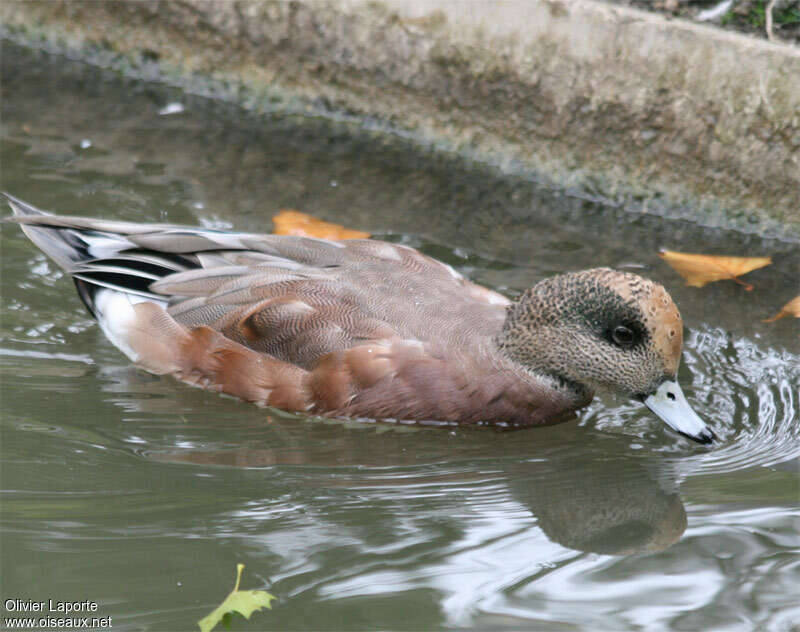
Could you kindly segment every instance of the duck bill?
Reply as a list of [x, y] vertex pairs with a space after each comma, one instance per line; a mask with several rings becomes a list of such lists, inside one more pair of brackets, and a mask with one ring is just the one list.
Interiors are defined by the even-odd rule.
[[675, 431], [699, 443], [706, 444], [712, 443], [716, 437], [711, 430], [694, 411], [687, 401], [678, 383], [673, 380], [666, 380], [659, 386], [655, 392], [645, 398], [643, 402], [649, 409]]

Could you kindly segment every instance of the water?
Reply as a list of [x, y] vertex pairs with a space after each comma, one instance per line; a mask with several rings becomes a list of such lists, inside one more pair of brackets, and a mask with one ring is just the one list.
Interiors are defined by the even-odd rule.
[[[2, 586], [5, 599], [91, 599], [118, 630], [190, 630], [232, 587], [236, 562], [246, 563], [243, 588], [265, 588], [278, 597], [273, 610], [233, 624], [235, 629], [328, 630], [510, 629], [789, 630], [799, 623], [800, 340], [795, 319], [761, 323], [797, 293], [798, 246], [639, 215], [554, 191], [379, 134], [311, 118], [278, 115], [258, 119], [236, 109], [4, 44], [2, 59], [2, 188], [39, 206], [67, 213], [269, 231], [271, 214], [287, 206], [419, 248], [452, 264], [473, 279], [511, 296], [552, 273], [600, 265], [632, 269], [665, 284], [683, 311], [688, 336], [680, 378], [689, 399], [722, 439], [712, 451], [672, 434], [639, 404], [604, 397], [565, 425], [517, 432], [424, 428], [313, 420], [262, 409], [139, 372], [108, 343], [85, 312], [69, 281], [11, 225], [0, 228], [2, 258], [0, 367], [2, 383]], [[659, 249], [774, 256], [775, 264], [748, 276], [753, 293], [731, 282], [690, 289], [656, 256]]]

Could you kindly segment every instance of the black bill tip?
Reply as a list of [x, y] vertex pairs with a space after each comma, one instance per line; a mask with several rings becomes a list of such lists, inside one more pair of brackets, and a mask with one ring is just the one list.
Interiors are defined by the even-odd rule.
[[709, 445], [713, 443], [717, 440], [717, 437], [713, 431], [709, 428], [705, 428], [696, 435], [692, 435], [684, 432], [678, 431], [679, 434], [691, 440], [704, 445]]

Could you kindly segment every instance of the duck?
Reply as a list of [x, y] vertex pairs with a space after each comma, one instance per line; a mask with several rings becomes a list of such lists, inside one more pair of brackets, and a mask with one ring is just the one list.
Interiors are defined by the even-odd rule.
[[261, 405], [312, 416], [465, 426], [536, 427], [572, 419], [601, 389], [640, 401], [677, 433], [703, 444], [713, 443], [715, 435], [690, 406], [676, 378], [682, 350], [683, 325], [677, 306], [662, 285], [630, 272], [599, 268], [564, 273], [541, 280], [514, 300], [474, 283], [449, 266], [408, 246], [371, 239], [330, 240], [221, 230], [170, 224], [130, 222], [51, 214], [4, 193], [14, 214], [4, 219], [17, 223], [30, 240], [72, 277], [80, 299], [111, 343], [143, 370]]

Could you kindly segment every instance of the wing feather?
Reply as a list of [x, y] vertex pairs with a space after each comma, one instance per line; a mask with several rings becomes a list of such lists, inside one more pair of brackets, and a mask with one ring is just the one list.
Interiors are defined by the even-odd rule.
[[429, 340], [463, 346], [495, 334], [503, 324], [505, 297], [470, 283], [452, 268], [404, 245], [362, 239], [337, 242], [312, 238], [223, 231], [175, 225], [148, 224], [50, 215], [12, 199], [16, 215], [12, 220], [24, 224], [62, 266], [75, 276], [91, 310], [91, 287], [102, 287], [125, 292], [166, 304], [168, 315], [185, 328], [209, 326], [248, 348], [269, 354], [304, 367], [311, 367], [323, 356], [371, 341], [388, 339]]

